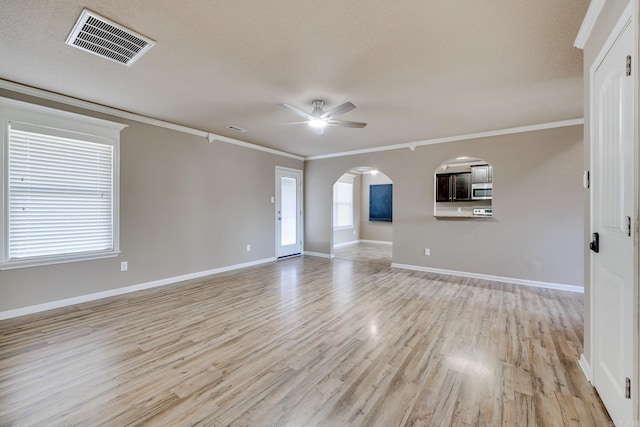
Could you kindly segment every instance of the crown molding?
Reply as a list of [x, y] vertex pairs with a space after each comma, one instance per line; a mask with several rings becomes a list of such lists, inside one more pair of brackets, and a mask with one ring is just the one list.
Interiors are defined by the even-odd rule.
[[591, 0], [589, 7], [574, 42], [574, 47], [581, 49], [584, 49], [585, 45], [595, 26], [597, 20], [607, 0]]
[[424, 140], [412, 142], [365, 149], [305, 157], [305, 161], [347, 156], [361, 154], [409, 148], [413, 152], [417, 146], [421, 146], [459, 141], [505, 135], [557, 128], [575, 126], [584, 124], [584, 118], [578, 118], [567, 120], [517, 127], [503, 129], [448, 137]]
[[304, 161], [304, 157], [270, 148], [254, 144], [249, 143], [239, 140], [215, 134], [209, 133], [207, 136], [210, 143], [218, 140], [227, 143], [236, 145], [255, 150], [261, 151], [280, 156], [292, 158], [298, 160]]
[[6, 80], [0, 78], [0, 88], [27, 95], [93, 111], [148, 124], [184, 133], [206, 138], [211, 142], [217, 140], [255, 150], [303, 161], [303, 157], [286, 152], [273, 149], [193, 128], [129, 112], [64, 95]]
[[491, 131], [411, 142], [357, 150], [305, 157], [224, 136], [129, 112], [56, 93], [10, 81], [0, 79], [0, 88], [23, 94], [32, 96], [81, 108], [122, 118], [152, 125], [185, 133], [205, 138], [210, 142], [219, 141], [259, 151], [303, 161], [331, 158], [408, 148], [413, 152], [417, 146], [428, 145], [512, 134], [585, 124], [582, 118]]

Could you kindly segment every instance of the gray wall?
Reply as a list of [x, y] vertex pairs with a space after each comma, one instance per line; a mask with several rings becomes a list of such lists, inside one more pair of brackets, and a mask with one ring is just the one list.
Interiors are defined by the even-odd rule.
[[[213, 269], [275, 257], [275, 210], [271, 200], [275, 190], [275, 166], [303, 169], [304, 162], [217, 141], [211, 144], [204, 138], [145, 124], [83, 110], [1, 90], [0, 96], [19, 99], [74, 112], [103, 118], [130, 125], [121, 133], [120, 220], [121, 256], [114, 258], [12, 270], [0, 271], [0, 311], [15, 309]], [[120, 272], [120, 261], [128, 261], [128, 272]], [[252, 244], [251, 252], [246, 251], [246, 244]]]
[[[330, 254], [331, 227], [330, 223], [331, 185], [345, 171], [356, 166], [370, 166], [381, 171], [394, 182], [393, 262], [403, 264], [579, 286], [583, 285], [583, 206], [582, 193], [583, 133], [582, 125], [419, 147], [413, 151], [405, 149], [305, 161], [305, 251]], [[494, 217], [490, 219], [445, 220], [433, 218], [434, 186], [434, 171], [443, 162], [457, 156], [479, 157], [492, 164], [494, 168]], [[424, 256], [424, 248], [431, 248], [431, 256]]]
[[[584, 113], [585, 123], [584, 127], [587, 131], [590, 127], [590, 97], [591, 87], [590, 70], [617, 21], [629, 2], [617, 0], [605, 2], [594, 28], [585, 46], [583, 54], [584, 66]], [[585, 242], [583, 247], [585, 288], [584, 339], [584, 355], [587, 361], [591, 365], [590, 355], [591, 351], [591, 332], [590, 328], [591, 316], [589, 309], [591, 302], [590, 275], [590, 252]], [[583, 196], [584, 218], [583, 241], [588, 242], [591, 236], [590, 219], [590, 190], [583, 190]], [[585, 131], [584, 140], [583, 163], [584, 170], [590, 170], [590, 137], [589, 132]]]
[[375, 175], [368, 173], [362, 175], [362, 190], [361, 194], [362, 202], [362, 209], [360, 233], [360, 239], [365, 240], [392, 242], [393, 236], [393, 223], [376, 221], [369, 221], [369, 186], [379, 184], [390, 184], [394, 183], [382, 172]]

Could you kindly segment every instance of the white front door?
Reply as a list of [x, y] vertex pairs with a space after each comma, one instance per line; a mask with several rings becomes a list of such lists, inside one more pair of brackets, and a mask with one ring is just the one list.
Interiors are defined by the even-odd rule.
[[594, 75], [593, 99], [592, 174], [591, 231], [599, 234], [599, 252], [592, 246], [591, 267], [593, 346], [593, 383], [616, 425], [631, 425], [633, 414], [632, 400], [628, 396], [628, 383], [634, 379], [633, 360], [634, 339], [633, 335], [634, 239], [635, 222], [634, 199], [635, 180], [634, 167], [636, 155], [633, 142], [634, 86], [632, 77], [627, 75], [627, 56], [633, 53], [632, 25], [627, 24], [596, 69]]
[[277, 258], [281, 258], [301, 254], [302, 250], [302, 171], [280, 167], [276, 167], [276, 254]]

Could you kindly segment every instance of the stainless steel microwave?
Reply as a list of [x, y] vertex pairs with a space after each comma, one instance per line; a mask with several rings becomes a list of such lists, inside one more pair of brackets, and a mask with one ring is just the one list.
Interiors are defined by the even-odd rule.
[[479, 183], [477, 184], [472, 184], [472, 191], [471, 200], [492, 200], [492, 183]]

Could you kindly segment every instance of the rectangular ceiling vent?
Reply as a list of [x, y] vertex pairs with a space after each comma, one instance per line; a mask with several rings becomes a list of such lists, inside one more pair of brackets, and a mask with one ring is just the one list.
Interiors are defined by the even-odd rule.
[[130, 66], [135, 62], [154, 45], [154, 41], [103, 17], [84, 9], [67, 39], [66, 44], [83, 50], [118, 63]]

